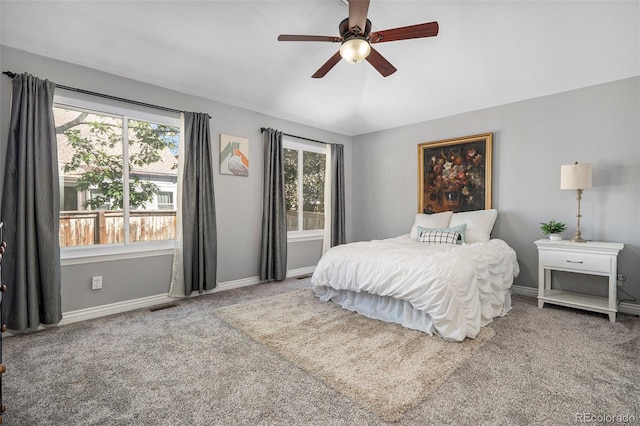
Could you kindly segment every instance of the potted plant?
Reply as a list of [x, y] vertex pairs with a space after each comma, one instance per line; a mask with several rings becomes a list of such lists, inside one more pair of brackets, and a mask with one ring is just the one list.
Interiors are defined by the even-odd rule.
[[544, 235], [548, 235], [550, 240], [561, 240], [562, 238], [560, 234], [566, 230], [566, 224], [562, 222], [558, 222], [554, 220], [550, 220], [549, 222], [544, 223], [540, 223], [540, 229]]

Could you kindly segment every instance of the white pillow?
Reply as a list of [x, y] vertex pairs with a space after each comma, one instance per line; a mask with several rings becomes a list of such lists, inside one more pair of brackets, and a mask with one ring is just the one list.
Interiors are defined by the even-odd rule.
[[433, 228], [437, 229], [442, 228], [448, 228], [450, 220], [453, 214], [450, 210], [446, 212], [437, 213], [431, 214], [422, 214], [420, 213], [416, 214], [415, 221], [411, 229], [410, 234], [410, 239], [416, 240], [418, 236], [417, 227], [418, 226], [425, 228]]
[[491, 232], [496, 220], [498, 211], [495, 209], [488, 210], [483, 210], [464, 212], [454, 213], [451, 218], [449, 226], [452, 227], [466, 223], [465, 238], [466, 243], [482, 242], [489, 241]]

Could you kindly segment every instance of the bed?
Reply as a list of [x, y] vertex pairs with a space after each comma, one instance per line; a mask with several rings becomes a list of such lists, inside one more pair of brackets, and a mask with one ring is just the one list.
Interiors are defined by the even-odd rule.
[[496, 209], [458, 213], [446, 212], [429, 215], [418, 214], [409, 234], [393, 238], [340, 245], [329, 249], [321, 258], [311, 280], [313, 291], [323, 301], [332, 301], [343, 307], [371, 318], [396, 323], [431, 334], [436, 334], [447, 340], [458, 341], [476, 337], [482, 327], [490, 323], [495, 317], [505, 315], [511, 308], [510, 288], [519, 271], [516, 255], [513, 249], [500, 239], [489, 239], [497, 214]]

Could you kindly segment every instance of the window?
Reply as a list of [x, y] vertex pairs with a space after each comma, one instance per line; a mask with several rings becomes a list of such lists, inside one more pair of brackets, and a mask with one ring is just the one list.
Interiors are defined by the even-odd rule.
[[[109, 198], [108, 199], [97, 189], [93, 188], [89, 190], [89, 200], [84, 202], [92, 207], [90, 209], [97, 210], [111, 210], [113, 205], [113, 199]], [[77, 183], [73, 187], [72, 185], [72, 190], [78, 192]]]
[[78, 210], [78, 193], [73, 183], [69, 183], [65, 182], [62, 189], [62, 201], [61, 210], [66, 211], [73, 211]]
[[315, 144], [296, 143], [285, 139], [283, 153], [285, 184], [285, 195], [287, 214], [287, 229], [290, 237], [320, 237], [324, 228], [324, 189], [326, 165], [326, 149]]
[[97, 104], [80, 100], [72, 100], [56, 97], [54, 107], [61, 187], [60, 244], [62, 248], [69, 247], [124, 244], [175, 239], [176, 227], [176, 208], [173, 194], [177, 192], [177, 174], [180, 127], [179, 119], [142, 111], [132, 111], [118, 106]]
[[173, 192], [159, 191], [157, 197], [157, 206], [159, 210], [174, 210], [175, 208], [173, 201]]

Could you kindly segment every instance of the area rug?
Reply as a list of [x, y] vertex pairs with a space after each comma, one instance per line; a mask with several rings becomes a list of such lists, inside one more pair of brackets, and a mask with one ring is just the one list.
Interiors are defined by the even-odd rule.
[[237, 304], [215, 310], [217, 316], [256, 341], [269, 347], [292, 363], [322, 380], [327, 384], [387, 421], [399, 421], [406, 411], [421, 402], [490, 339], [496, 334], [491, 328], [484, 327], [476, 339], [467, 339], [460, 343], [451, 342], [414, 330], [368, 318], [342, 308], [331, 302], [322, 302], [307, 288], [248, 302]]

